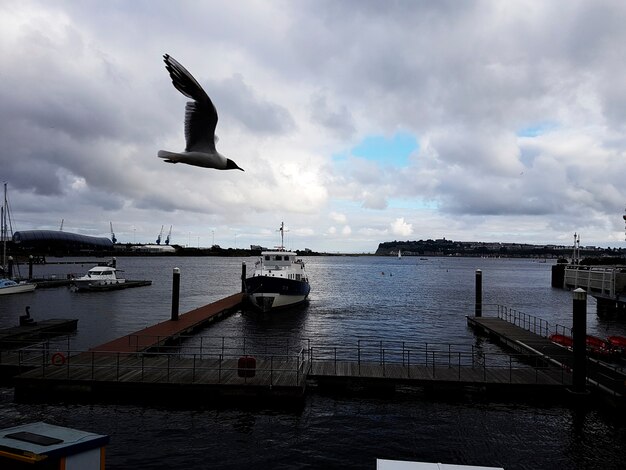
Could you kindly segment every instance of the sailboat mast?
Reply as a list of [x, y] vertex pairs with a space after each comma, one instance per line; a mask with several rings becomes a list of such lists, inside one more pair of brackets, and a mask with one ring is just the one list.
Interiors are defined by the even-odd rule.
[[7, 198], [7, 184], [5, 181], [4, 186], [4, 195], [2, 208], [1, 219], [1, 233], [3, 249], [2, 254], [2, 267], [4, 273], [6, 270], [6, 257], [7, 227], [7, 222], [6, 220], [8, 207]]

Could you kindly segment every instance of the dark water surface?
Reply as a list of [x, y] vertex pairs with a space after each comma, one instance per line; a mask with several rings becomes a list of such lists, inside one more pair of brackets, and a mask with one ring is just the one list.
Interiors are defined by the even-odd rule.
[[[375, 468], [377, 458], [503, 467], [507, 469], [614, 469], [623, 468], [626, 434], [624, 422], [599, 408], [583, 410], [537, 400], [532, 404], [501, 399], [491, 403], [478, 396], [445, 399], [402, 390], [391, 397], [309, 394], [301, 411], [233, 409], [183, 406], [169, 407], [110, 404], [14, 404], [12, 389], [0, 389], [0, 428], [39, 420], [111, 436], [107, 452], [107, 468], [186, 469], [221, 468]], [[353, 345], [359, 339], [457, 344], [482, 348], [487, 352], [501, 353], [501, 348], [475, 336], [467, 326], [464, 315], [473, 314], [475, 268], [483, 271], [483, 301], [487, 304], [501, 304], [561, 325], [571, 326], [572, 293], [550, 287], [550, 263], [504, 259], [444, 258], [318, 257], [306, 259], [312, 289], [308, 307], [267, 317], [238, 312], [202, 332], [203, 336], [220, 337], [277, 338], [297, 341], [308, 339], [319, 346]], [[118, 265], [127, 279], [152, 279], [153, 286], [101, 293], [75, 293], [66, 288], [38, 289], [33, 293], [0, 297], [0, 327], [14, 326], [27, 304], [35, 320], [50, 318], [79, 318], [78, 329], [71, 348], [86, 349], [169, 318], [173, 267], [181, 268], [181, 313], [239, 291], [242, 260], [252, 270], [253, 258], [118, 258]], [[595, 301], [589, 299], [588, 332], [602, 336], [626, 333], [624, 321], [599, 319], [595, 314]], [[35, 275], [76, 273], [82, 274], [94, 264], [35, 266]]]

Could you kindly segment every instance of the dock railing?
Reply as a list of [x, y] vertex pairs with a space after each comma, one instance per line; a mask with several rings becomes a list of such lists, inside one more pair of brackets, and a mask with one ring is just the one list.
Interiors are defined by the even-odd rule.
[[[23, 370], [31, 370], [28, 377], [89, 381], [191, 383], [206, 384], [231, 384], [303, 386], [306, 378], [314, 366], [323, 362], [338, 374], [348, 362], [353, 376], [367, 377], [375, 368], [379, 377], [395, 377], [399, 372], [404, 378], [413, 379], [426, 369], [431, 378], [464, 381], [471, 375], [472, 380], [492, 380], [496, 375], [501, 382], [514, 382], [520, 371], [525, 371], [525, 380], [537, 383], [545, 379], [545, 373], [558, 383], [566, 383], [570, 378], [567, 370], [540, 362], [530, 364], [527, 356], [485, 351], [472, 345], [377, 340], [368, 338], [357, 339], [355, 345], [341, 346], [316, 345], [310, 340], [302, 340], [303, 346], [294, 351], [280, 350], [279, 345], [270, 343], [259, 348], [258, 339], [247, 340], [245, 344], [229, 344], [229, 337], [205, 339], [183, 348], [171, 346], [163, 350], [147, 352], [116, 352], [73, 350], [69, 343], [39, 344], [13, 352], [13, 362]], [[253, 364], [246, 362], [248, 358], [253, 359]]]
[[304, 349], [292, 354], [252, 354], [230, 348], [199, 353], [191, 353], [187, 351], [151, 352], [118, 352], [90, 351], [60, 348], [51, 348], [46, 345], [40, 344], [14, 352], [14, 362], [20, 369], [29, 370], [29, 377], [89, 381], [190, 383], [205, 384], [222, 384], [282, 386], [303, 386], [306, 375], [306, 353]]
[[308, 347], [311, 341], [304, 339], [293, 339], [281, 337], [266, 336], [252, 337], [205, 336], [191, 335], [178, 335], [174, 337], [165, 335], [145, 335], [133, 334], [128, 336], [128, 345], [133, 352], [158, 351], [179, 351], [183, 354], [197, 353], [198, 354], [218, 352], [223, 355], [232, 350], [242, 354], [260, 354], [269, 355], [275, 353], [283, 353], [287, 351], [299, 350]]
[[364, 340], [360, 339], [355, 346], [311, 346], [308, 352], [308, 358], [313, 372], [319, 364], [325, 365], [325, 375], [346, 375], [360, 377], [390, 377], [411, 379], [423, 376], [426, 371], [432, 379], [467, 381], [477, 380], [486, 382], [497, 377], [499, 382], [512, 383], [519, 381], [519, 371], [524, 371], [525, 380], [535, 384], [546, 380], [546, 374], [553, 380], [561, 384], [569, 383], [570, 377], [568, 370], [538, 360], [530, 365], [528, 355], [487, 352], [473, 346], [436, 343], [423, 343]]
[[540, 336], [547, 337], [551, 335], [551, 328], [549, 322], [536, 316], [525, 313], [509, 307], [497, 304], [489, 304], [483, 306], [483, 309], [487, 311], [495, 311], [495, 315], [499, 318]]
[[552, 327], [548, 321], [536, 316], [525, 313], [515, 309], [497, 304], [489, 304], [482, 307], [486, 312], [493, 312], [494, 316], [540, 336], [547, 338], [554, 333], [568, 336], [572, 336], [572, 328], [557, 323]]

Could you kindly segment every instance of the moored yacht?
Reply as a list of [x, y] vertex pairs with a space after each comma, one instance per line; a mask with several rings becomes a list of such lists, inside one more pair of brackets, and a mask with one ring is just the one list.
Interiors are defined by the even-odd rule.
[[72, 286], [77, 290], [83, 290], [125, 283], [125, 279], [116, 277], [117, 268], [109, 266], [96, 266], [92, 268], [83, 276], [72, 280]]
[[0, 295], [7, 294], [11, 294], [27, 292], [31, 292], [36, 288], [36, 284], [28, 282], [17, 282], [13, 280], [9, 279], [0, 279]]
[[264, 312], [297, 305], [306, 301], [310, 291], [310, 287], [303, 260], [299, 259], [296, 252], [284, 250], [284, 224], [280, 223], [281, 245], [275, 250], [262, 252], [260, 258], [256, 263], [253, 274], [244, 280], [245, 291], [249, 300], [253, 307]]

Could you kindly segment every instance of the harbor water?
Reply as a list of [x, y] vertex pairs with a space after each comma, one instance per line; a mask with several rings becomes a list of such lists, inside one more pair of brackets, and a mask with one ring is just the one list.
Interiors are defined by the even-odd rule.
[[[0, 388], [0, 428], [41, 421], [111, 436], [107, 452], [107, 469], [299, 468], [376, 468], [376, 458], [504, 467], [508, 469], [621, 469], [626, 445], [626, 428], [622, 419], [600, 407], [576, 408], [539, 397], [522, 401], [504, 396], [486, 399], [481, 395], [439, 397], [404, 389], [389, 396], [315, 391], [308, 393], [303, 408], [295, 410], [220, 407], [213, 404], [186, 406], [184, 396], [171, 398], [177, 405], [114, 403], [14, 403], [12, 388]], [[479, 349], [486, 354], [501, 354], [503, 349], [469, 330], [465, 317], [474, 313], [475, 270], [482, 269], [484, 304], [500, 304], [547, 321], [551, 325], [571, 326], [572, 293], [550, 287], [551, 264], [526, 259], [381, 257], [305, 257], [312, 288], [308, 306], [265, 316], [239, 311], [198, 333], [196, 338], [249, 338], [250, 343], [265, 341], [307, 342], [320, 347], [352, 346], [359, 341], [372, 341], [450, 344]], [[72, 339], [72, 349], [83, 350], [170, 318], [173, 268], [181, 268], [180, 310], [181, 314], [240, 291], [242, 262], [252, 271], [254, 258], [121, 257], [116, 262], [125, 279], [152, 279], [152, 286], [105, 292], [73, 293], [68, 287], [37, 289], [33, 292], [0, 298], [0, 327], [15, 326], [27, 305], [35, 321], [51, 318], [78, 318], [78, 330]], [[595, 313], [595, 301], [588, 299], [588, 333], [602, 337], [617, 334], [626, 336], [626, 320], [599, 318]], [[99, 260], [92, 259], [83, 264], [51, 264], [34, 267], [36, 277], [82, 275]]]

